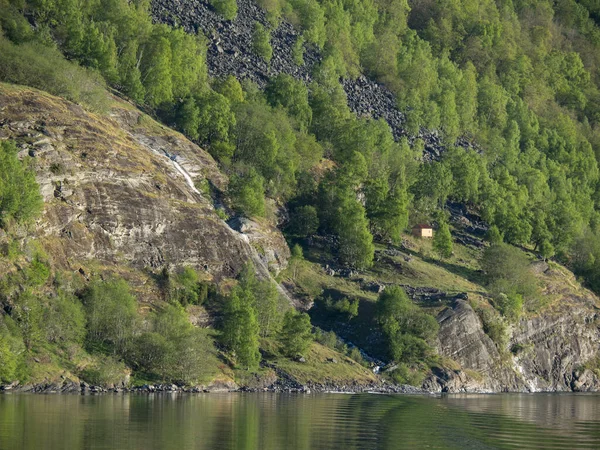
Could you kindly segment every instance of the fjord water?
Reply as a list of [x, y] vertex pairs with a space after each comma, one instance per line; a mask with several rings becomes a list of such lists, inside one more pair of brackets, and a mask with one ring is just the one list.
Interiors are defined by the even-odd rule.
[[600, 395], [552, 394], [519, 395], [515, 394], [430, 397], [417, 396], [317, 394], [313, 395], [275, 394], [213, 394], [196, 395], [138, 394], [89, 396], [10, 394], [0, 395], [0, 449], [144, 449], [277, 449], [407, 449], [430, 448], [471, 449], [513, 448], [600, 448]]

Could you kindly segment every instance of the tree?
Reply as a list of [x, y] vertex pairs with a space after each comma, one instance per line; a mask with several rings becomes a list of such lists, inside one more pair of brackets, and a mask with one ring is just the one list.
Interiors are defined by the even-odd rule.
[[259, 22], [255, 22], [253, 28], [252, 43], [252, 47], [255, 53], [266, 61], [268, 62], [272, 59], [273, 51], [270, 42], [270, 34], [268, 30]]
[[168, 36], [168, 29], [165, 25], [164, 28], [156, 28], [148, 41], [143, 48], [143, 55], [140, 68], [142, 75], [142, 82], [145, 89], [146, 101], [150, 106], [155, 107], [165, 102], [171, 102], [173, 98], [172, 65], [172, 51], [170, 42]]
[[499, 244], [503, 242], [503, 236], [500, 232], [497, 226], [493, 225], [488, 229], [486, 236], [486, 239], [489, 243], [494, 244]]
[[448, 225], [445, 221], [441, 221], [438, 228], [435, 233], [433, 240], [433, 248], [436, 252], [441, 258], [448, 258], [452, 256], [453, 251], [453, 247], [452, 238]]
[[256, 369], [260, 360], [259, 345], [259, 327], [255, 310], [252, 305], [256, 302], [253, 294], [248, 288], [236, 287], [227, 298], [224, 310], [224, 318], [222, 339], [224, 344], [231, 350], [235, 357], [238, 364], [248, 370]]
[[317, 231], [319, 224], [318, 214], [315, 207], [310, 205], [306, 205], [304, 206], [299, 206], [292, 211], [288, 228], [289, 232], [296, 236], [305, 237], [312, 235]]
[[39, 191], [39, 187], [36, 181], [34, 172], [27, 167], [26, 163], [19, 161], [16, 146], [11, 141], [0, 141], [0, 227], [4, 227], [12, 219], [19, 221], [26, 221], [31, 219], [41, 212], [43, 201]]
[[394, 361], [412, 363], [422, 359], [432, 352], [427, 342], [436, 335], [439, 327], [435, 318], [422, 311], [412, 303], [402, 288], [393, 286], [385, 289], [380, 295], [377, 304], [376, 319], [385, 336], [389, 355]]
[[309, 347], [312, 341], [312, 328], [308, 314], [304, 313], [299, 313], [294, 310], [288, 310], [284, 317], [282, 328], [279, 339], [283, 348], [283, 352], [286, 356], [291, 357], [304, 354]]
[[284, 107], [292, 117], [296, 118], [299, 124], [301, 129], [306, 130], [310, 125], [312, 118], [312, 111], [309, 105], [308, 98], [308, 90], [305, 84], [301, 80], [296, 80], [290, 75], [282, 73], [271, 79], [267, 85], [265, 93], [268, 102], [274, 107]]
[[92, 281], [82, 296], [88, 322], [88, 339], [92, 342], [109, 346], [115, 353], [123, 353], [136, 334], [138, 322], [137, 303], [134, 297], [130, 294], [128, 285], [124, 280], [116, 279], [107, 281]]
[[373, 264], [374, 252], [373, 238], [368, 229], [368, 221], [365, 215], [364, 209], [360, 203], [353, 199], [348, 199], [339, 211], [338, 222], [336, 228], [339, 239], [339, 254], [341, 261], [351, 266], [361, 269], [368, 268]]
[[304, 261], [303, 251], [301, 245], [295, 244], [292, 249], [291, 253], [291, 257], [289, 263], [289, 267], [291, 271], [293, 280], [296, 281], [298, 273], [302, 266]]
[[537, 282], [530, 268], [530, 262], [526, 255], [520, 250], [507, 244], [493, 244], [484, 251], [481, 261], [481, 265], [486, 277], [488, 287], [494, 297], [496, 305], [501, 313], [511, 319], [516, 319], [520, 313], [523, 301], [534, 299], [538, 292]]
[[215, 9], [216, 12], [221, 15], [227, 20], [232, 20], [236, 18], [238, 9], [237, 8], [237, 0], [211, 0], [210, 3]]
[[265, 212], [265, 204], [264, 195], [263, 178], [252, 168], [246, 174], [240, 175], [234, 174], [230, 180], [229, 191], [235, 207], [238, 211], [249, 217], [256, 216], [263, 216]]

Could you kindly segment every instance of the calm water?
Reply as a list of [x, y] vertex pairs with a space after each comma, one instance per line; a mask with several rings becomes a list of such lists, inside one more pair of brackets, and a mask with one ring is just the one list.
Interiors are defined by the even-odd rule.
[[295, 449], [405, 449], [428, 448], [480, 449], [503, 448], [600, 448], [600, 396], [564, 394], [453, 396], [441, 397], [370, 395], [203, 394], [195, 395], [110, 395], [94, 396], [6, 394], [0, 396], [0, 449], [274, 449], [278, 450]]

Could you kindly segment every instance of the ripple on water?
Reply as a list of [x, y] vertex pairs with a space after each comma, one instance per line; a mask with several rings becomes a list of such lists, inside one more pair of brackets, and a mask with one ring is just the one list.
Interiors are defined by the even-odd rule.
[[0, 396], [0, 449], [176, 449], [308, 449], [505, 449], [517, 448], [546, 449], [600, 449], [600, 395], [500, 395], [429, 397], [425, 396], [362, 395], [211, 394], [189, 395], [108, 395], [96, 397], [13, 394]]

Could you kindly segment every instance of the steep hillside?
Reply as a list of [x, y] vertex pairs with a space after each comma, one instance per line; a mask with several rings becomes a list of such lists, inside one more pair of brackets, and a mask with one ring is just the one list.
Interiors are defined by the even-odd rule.
[[[47, 2], [0, 0], [0, 382], [20, 381], [41, 390], [87, 390], [90, 384], [124, 387], [167, 383], [165, 389], [286, 389], [407, 391], [407, 384], [435, 392], [600, 390], [600, 305], [596, 293], [600, 292], [600, 99], [595, 51], [600, 45], [594, 5], [564, 8], [571, 0], [506, 4], [484, 1], [475, 19], [468, 3], [351, 1], [155, 0], [151, 2], [54, 0]], [[428, 229], [433, 239], [414, 237], [416, 229]]]
[[210, 190], [226, 190], [227, 179], [219, 170], [212, 157], [180, 135], [157, 123], [126, 103], [115, 99], [109, 118], [95, 115], [66, 101], [24, 88], [3, 85], [0, 93], [2, 138], [14, 140], [20, 146], [22, 158], [32, 158], [45, 203], [44, 214], [36, 228], [36, 237], [45, 242], [58, 268], [85, 271], [89, 263], [111, 266], [126, 265], [139, 270], [146, 268], [155, 269], [168, 264], [189, 265], [203, 271], [209, 280], [236, 276], [245, 260], [254, 260], [261, 274], [268, 276], [267, 264], [285, 267], [289, 252], [283, 238], [275, 236], [272, 244], [275, 249], [273, 261], [262, 260], [246, 236], [233, 230], [216, 214]]
[[[53, 272], [67, 271], [84, 281], [99, 275], [117, 274], [128, 280], [142, 304], [152, 310], [162, 303], [161, 289], [151, 275], [167, 265], [195, 267], [206, 281], [222, 283], [237, 276], [243, 264], [251, 259], [264, 278], [285, 268], [290, 254], [282, 234], [265, 224], [242, 227], [251, 237], [233, 230], [216, 213], [213, 197], [226, 188], [227, 181], [210, 156], [182, 136], [167, 129], [123, 101], [113, 98], [110, 116], [92, 114], [64, 100], [31, 89], [3, 84], [0, 88], [0, 134], [17, 142], [21, 150], [19, 156], [32, 162], [44, 199], [44, 211], [31, 234], [24, 229], [17, 232], [26, 248], [26, 241], [38, 241], [49, 255]], [[431, 257], [431, 243], [407, 236], [402, 247], [379, 247], [373, 269], [352, 273], [325, 268], [328, 253], [309, 253], [300, 268], [290, 268], [281, 273], [282, 291], [299, 305], [309, 306], [314, 323], [331, 330], [363, 349], [366, 359], [387, 360], [381, 336], [373, 324], [374, 304], [378, 292], [393, 284], [403, 285], [415, 302], [436, 315], [440, 328], [436, 346], [440, 357], [422, 383], [430, 391], [481, 391], [598, 390], [600, 384], [593, 365], [600, 346], [599, 309], [597, 297], [581, 287], [570, 273], [556, 264], [535, 263], [537, 276], [543, 287], [540, 301], [499, 339], [486, 328], [484, 310], [492, 311], [476, 264], [481, 248], [455, 243], [454, 257], [442, 263]], [[308, 357], [310, 366], [267, 356], [267, 364], [275, 368], [289, 386], [324, 386], [330, 389], [363, 385], [375, 390], [381, 381], [348, 359], [315, 349]], [[359, 300], [358, 317], [350, 319], [323, 309], [324, 296], [342, 297]], [[455, 234], [463, 241], [473, 227], [463, 219], [462, 227], [455, 223]], [[337, 359], [356, 367], [348, 372], [340, 366], [329, 374], [328, 361]], [[250, 386], [267, 386], [272, 380], [240, 378]], [[14, 270], [8, 260], [3, 260], [4, 271]], [[209, 313], [202, 323], [213, 323]], [[44, 372], [50, 381], [54, 372]], [[261, 239], [261, 246], [251, 245]]]

